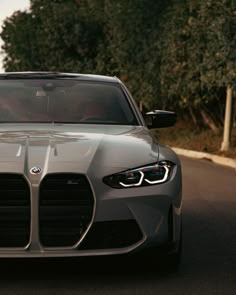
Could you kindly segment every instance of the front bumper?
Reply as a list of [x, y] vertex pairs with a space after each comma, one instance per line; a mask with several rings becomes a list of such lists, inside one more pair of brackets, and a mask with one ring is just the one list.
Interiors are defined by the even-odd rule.
[[40, 236], [40, 216], [39, 212], [40, 186], [32, 185], [30, 189], [31, 212], [29, 241], [25, 247], [0, 247], [0, 257], [59, 257], [88, 256], [109, 255], [124, 254], [143, 250], [150, 247], [154, 247], [178, 241], [180, 233], [181, 211], [181, 205], [182, 199], [180, 178], [176, 170], [168, 182], [160, 185], [129, 189], [112, 189], [105, 184], [101, 184], [100, 179], [93, 175], [88, 175], [87, 177], [91, 187], [94, 200], [94, 208], [91, 221], [78, 242], [70, 246], [57, 247], [53, 246], [43, 245]]

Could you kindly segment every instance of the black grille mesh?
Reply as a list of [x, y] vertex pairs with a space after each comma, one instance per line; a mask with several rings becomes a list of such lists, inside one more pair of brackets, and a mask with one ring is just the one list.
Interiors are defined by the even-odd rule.
[[40, 186], [39, 218], [40, 232], [40, 239], [43, 246], [50, 247], [59, 247], [72, 246], [78, 242], [88, 227], [92, 219], [94, 203], [93, 195], [88, 181], [85, 176], [78, 174], [64, 173], [66, 174], [48, 174], [43, 180]]
[[22, 175], [14, 174], [0, 174], [0, 247], [23, 247], [27, 245], [29, 241], [30, 231], [30, 192], [29, 187], [26, 181]]

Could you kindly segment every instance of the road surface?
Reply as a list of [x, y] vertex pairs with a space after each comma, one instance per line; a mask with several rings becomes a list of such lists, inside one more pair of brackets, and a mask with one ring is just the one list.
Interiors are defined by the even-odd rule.
[[[26, 260], [22, 259], [12, 260], [1, 260], [0, 275], [0, 295], [17, 294], [27, 295], [44, 294], [62, 294], [66, 295], [99, 294], [105, 295], [160, 294], [166, 295], [171, 294], [202, 295], [207, 294], [232, 295], [236, 294], [236, 170], [219, 166], [210, 162], [190, 159], [181, 157], [183, 171], [184, 191], [183, 206], [183, 228], [184, 232], [183, 255], [182, 263], [178, 273], [168, 274], [158, 271], [145, 269], [140, 262], [136, 260], [136, 266], [129, 268], [127, 259], [120, 259], [118, 265], [115, 261], [104, 264], [102, 259], [92, 260], [87, 263], [71, 260]], [[104, 265], [108, 270], [101, 270]]]

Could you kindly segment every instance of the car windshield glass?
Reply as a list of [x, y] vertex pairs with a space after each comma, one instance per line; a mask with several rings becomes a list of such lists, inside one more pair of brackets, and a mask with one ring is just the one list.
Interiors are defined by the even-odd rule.
[[0, 80], [0, 123], [15, 122], [49, 122], [91, 124], [93, 123], [100, 124], [138, 125], [137, 119], [125, 94], [119, 85], [115, 83], [80, 81], [73, 79], [11, 79], [9, 80]]

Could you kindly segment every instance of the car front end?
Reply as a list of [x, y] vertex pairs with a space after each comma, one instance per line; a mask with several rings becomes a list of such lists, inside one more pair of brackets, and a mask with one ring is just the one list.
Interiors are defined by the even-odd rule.
[[[0, 257], [56, 257], [113, 255], [138, 253], [148, 249], [166, 248], [168, 253], [178, 249], [181, 238], [181, 216], [182, 194], [181, 164], [176, 154], [169, 148], [160, 144], [150, 132], [134, 101], [123, 84], [115, 78], [111, 78], [81, 75], [61, 75], [50, 73], [14, 73], [0, 77], [0, 199]], [[83, 118], [83, 114], [85, 103], [93, 104], [94, 97], [99, 98], [99, 103], [104, 105], [101, 119], [94, 112]], [[163, 125], [171, 125], [173, 114], [155, 111], [149, 114], [154, 126], [156, 121], [160, 124], [160, 116], [164, 116]]]

